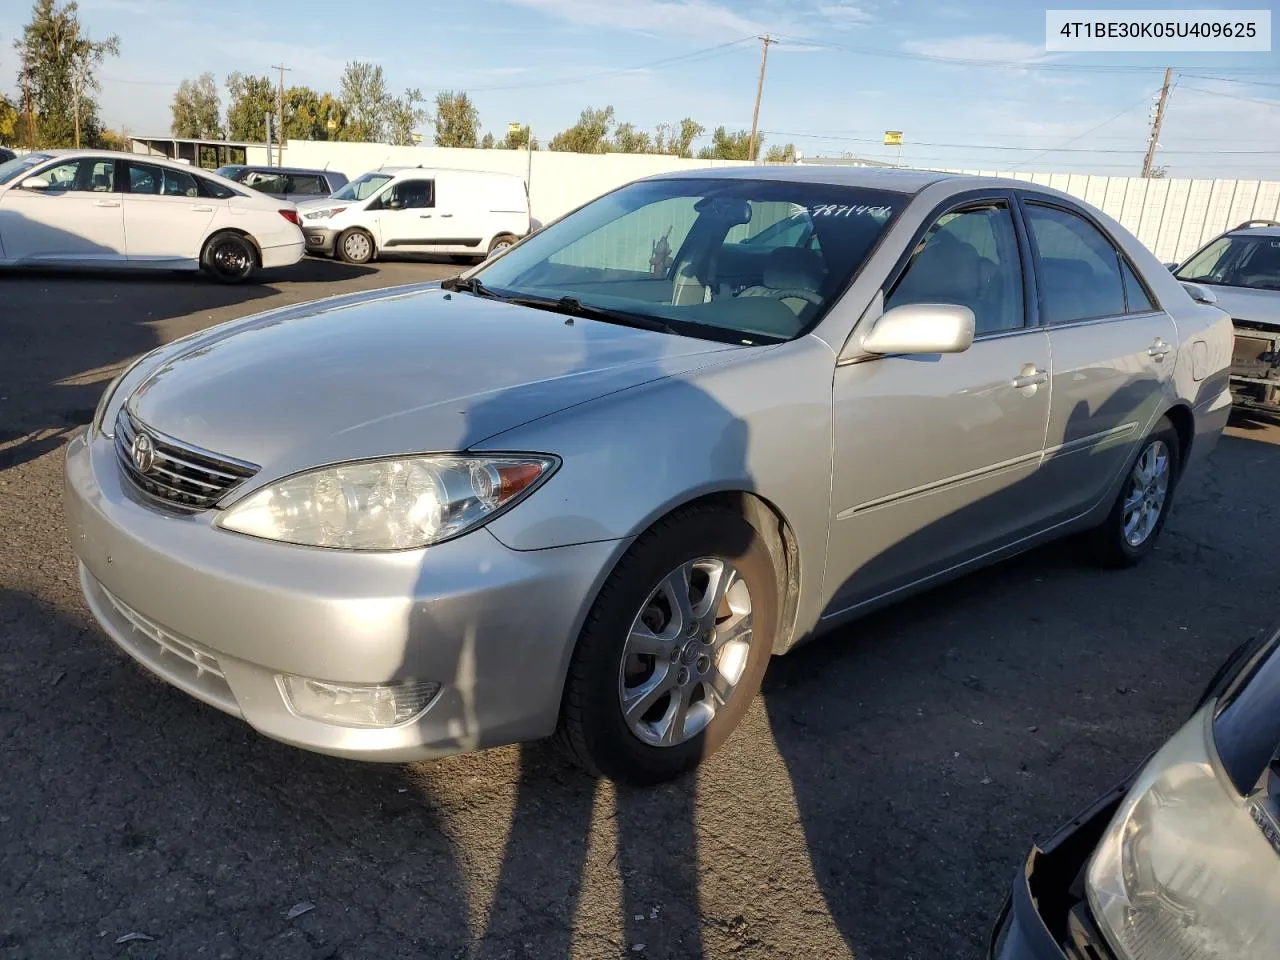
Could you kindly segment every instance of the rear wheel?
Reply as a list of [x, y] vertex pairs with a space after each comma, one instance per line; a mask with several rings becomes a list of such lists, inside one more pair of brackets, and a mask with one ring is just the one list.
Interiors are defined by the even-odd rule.
[[374, 257], [376, 250], [372, 236], [367, 231], [357, 228], [351, 228], [342, 233], [338, 238], [335, 244], [335, 251], [339, 258], [346, 262], [354, 264], [365, 264], [371, 261]]
[[1162, 418], [1143, 442], [1106, 521], [1091, 533], [1094, 557], [1105, 567], [1127, 567], [1136, 565], [1150, 552], [1164, 525], [1173, 499], [1181, 461], [1181, 444], [1176, 430], [1168, 419]]
[[557, 739], [575, 761], [594, 775], [635, 784], [650, 784], [680, 776], [718, 748], [736, 727], [759, 687], [772, 650], [777, 616], [777, 584], [770, 555], [760, 534], [739, 514], [720, 508], [693, 508], [661, 521], [636, 541], [605, 583], [582, 630], [567, 678]]
[[226, 283], [239, 283], [248, 279], [258, 264], [257, 252], [252, 243], [240, 234], [225, 232], [213, 235], [206, 243], [201, 258], [201, 265], [205, 271], [219, 281]]

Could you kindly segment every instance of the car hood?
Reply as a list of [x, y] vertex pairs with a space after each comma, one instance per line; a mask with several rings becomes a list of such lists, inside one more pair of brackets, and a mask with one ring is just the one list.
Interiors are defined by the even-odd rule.
[[1216, 285], [1206, 285], [1206, 289], [1211, 290], [1217, 299], [1216, 306], [1231, 315], [1233, 319], [1256, 323], [1280, 326], [1280, 291], [1265, 290]]
[[709, 355], [743, 347], [578, 319], [460, 293], [418, 287], [405, 292], [375, 294], [268, 313], [189, 339], [144, 378], [126, 401], [130, 412], [151, 428], [183, 442], [263, 466], [265, 479], [326, 463], [403, 453], [462, 450], [496, 434], [573, 405], [701, 366]]

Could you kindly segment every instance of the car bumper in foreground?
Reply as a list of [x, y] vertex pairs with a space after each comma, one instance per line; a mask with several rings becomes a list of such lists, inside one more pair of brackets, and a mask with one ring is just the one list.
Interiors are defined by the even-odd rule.
[[[182, 516], [147, 505], [120, 474], [111, 440], [81, 433], [68, 446], [65, 495], [70, 536], [79, 560], [83, 590], [90, 609], [117, 646], [167, 682], [246, 722], [269, 737], [314, 751], [358, 759], [403, 762], [547, 736], [555, 727], [567, 663], [586, 608], [622, 544], [611, 542], [525, 552], [510, 550], [484, 529], [428, 549], [395, 553], [369, 553], [294, 547], [226, 532], [212, 526], [213, 511]], [[397, 726], [355, 727], [302, 715], [286, 698], [282, 678], [289, 675], [336, 685], [421, 683], [434, 692], [424, 713]]]

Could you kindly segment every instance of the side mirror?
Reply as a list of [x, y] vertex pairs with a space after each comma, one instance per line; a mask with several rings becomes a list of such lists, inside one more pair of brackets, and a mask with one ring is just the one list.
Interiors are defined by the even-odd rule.
[[394, 197], [387, 200], [385, 204], [385, 208], [392, 210], [398, 210], [403, 208], [403, 200]]
[[1170, 272], [1176, 272], [1180, 265], [1176, 262], [1168, 262], [1163, 264]]
[[1212, 305], [1217, 303], [1218, 299], [1213, 291], [1201, 285], [1184, 281], [1181, 284], [1188, 294], [1197, 302]]
[[876, 354], [927, 354], [964, 352], [972, 344], [975, 333], [975, 316], [970, 308], [958, 305], [922, 303], [898, 306], [887, 311], [878, 319], [870, 332], [863, 338], [862, 347], [865, 351]]
[[41, 176], [33, 176], [25, 179], [21, 185], [22, 189], [40, 191], [48, 191], [51, 187], [51, 183], [48, 178]]

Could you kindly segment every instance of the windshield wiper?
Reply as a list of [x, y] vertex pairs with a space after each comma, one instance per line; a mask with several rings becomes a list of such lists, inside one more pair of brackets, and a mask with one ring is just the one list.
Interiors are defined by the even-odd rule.
[[474, 295], [501, 299], [498, 294], [490, 290], [476, 277], [465, 278], [458, 276], [443, 280], [440, 288], [452, 292], [468, 292]]
[[555, 299], [534, 297], [519, 295], [503, 295], [501, 299], [511, 303], [561, 314], [674, 335], [679, 333], [673, 326], [661, 320], [646, 315], [614, 310], [586, 304], [575, 297], [565, 296]]

